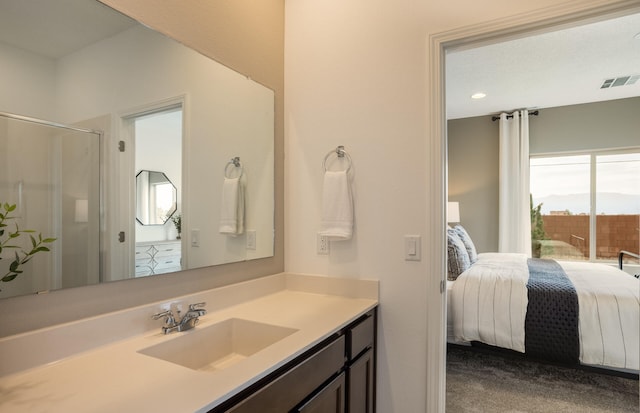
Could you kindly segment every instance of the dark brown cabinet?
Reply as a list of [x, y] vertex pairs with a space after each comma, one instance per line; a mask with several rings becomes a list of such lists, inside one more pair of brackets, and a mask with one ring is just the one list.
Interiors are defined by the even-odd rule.
[[375, 413], [375, 358], [376, 308], [366, 314], [325, 340], [321, 343], [239, 394], [210, 411], [210, 413], [290, 413]]
[[374, 366], [373, 347], [363, 354], [348, 367], [347, 372], [348, 382], [349, 404], [348, 413], [374, 413], [374, 383], [375, 379], [374, 372]]
[[372, 312], [348, 328], [346, 332], [347, 340], [347, 360], [346, 365], [347, 381], [348, 403], [347, 413], [372, 413], [375, 411], [374, 404], [375, 397], [374, 393], [375, 389], [375, 322], [376, 318], [374, 312]]
[[293, 410], [293, 412], [300, 413], [345, 413], [345, 407], [346, 385], [345, 373], [343, 372], [334, 379], [328, 384], [324, 386], [300, 407]]

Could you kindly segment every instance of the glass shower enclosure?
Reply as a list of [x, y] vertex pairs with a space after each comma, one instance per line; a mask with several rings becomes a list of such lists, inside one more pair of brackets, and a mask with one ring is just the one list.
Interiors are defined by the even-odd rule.
[[[100, 283], [100, 249], [101, 173], [100, 150], [102, 134], [98, 132], [6, 113], [0, 113], [0, 203], [17, 206], [11, 214], [16, 220], [5, 221], [5, 234], [0, 236], [0, 240], [6, 241], [8, 232], [17, 224], [21, 230], [29, 229], [36, 231], [30, 235], [57, 239], [48, 245], [51, 251], [38, 253], [22, 268], [23, 272], [10, 282], [0, 282], [0, 298], [44, 292], [52, 290]], [[0, 263], [0, 279], [6, 274], [16, 249], [2, 248]], [[31, 241], [29, 234], [24, 234], [9, 243], [31, 249]]]

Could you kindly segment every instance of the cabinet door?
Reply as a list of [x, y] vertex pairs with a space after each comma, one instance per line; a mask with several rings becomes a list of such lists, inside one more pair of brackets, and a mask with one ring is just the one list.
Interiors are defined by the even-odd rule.
[[373, 349], [368, 350], [349, 366], [348, 371], [349, 413], [374, 413], [374, 371]]
[[293, 412], [304, 413], [344, 413], [345, 409], [345, 388], [346, 382], [344, 372], [337, 377], [323, 388], [299, 408], [293, 410]]

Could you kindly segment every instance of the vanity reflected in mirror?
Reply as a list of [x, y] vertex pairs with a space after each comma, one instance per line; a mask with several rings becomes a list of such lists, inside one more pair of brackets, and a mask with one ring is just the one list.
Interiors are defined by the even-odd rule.
[[[0, 2], [0, 57], [5, 71], [0, 82], [0, 192], [0, 202], [17, 203], [21, 228], [30, 228], [56, 239], [48, 254], [34, 258], [15, 281], [0, 284], [0, 298], [274, 256], [274, 95], [273, 91], [94, 0], [75, 0], [63, 3], [40, 0]], [[219, 233], [225, 166], [236, 156], [242, 159], [244, 186], [244, 233], [232, 235]], [[158, 114], [170, 115], [144, 130], [142, 123]], [[141, 251], [150, 256], [150, 268], [140, 268]], [[77, 220], [77, 205], [86, 205], [82, 220]], [[173, 141], [166, 143], [166, 132], [175, 131]], [[181, 238], [178, 232], [173, 218], [180, 217]], [[163, 256], [170, 256], [163, 268], [157, 266]], [[38, 144], [29, 144], [38, 129]], [[10, 261], [1, 259], [0, 272]]]

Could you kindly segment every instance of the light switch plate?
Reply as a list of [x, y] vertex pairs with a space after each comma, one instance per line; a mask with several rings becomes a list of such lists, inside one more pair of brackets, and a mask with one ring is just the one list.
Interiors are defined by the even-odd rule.
[[191, 246], [194, 247], [199, 247], [200, 245], [200, 230], [198, 229], [192, 229], [191, 234]]
[[421, 236], [417, 235], [405, 235], [404, 239], [405, 249], [404, 247], [405, 255], [405, 261], [421, 261]]

